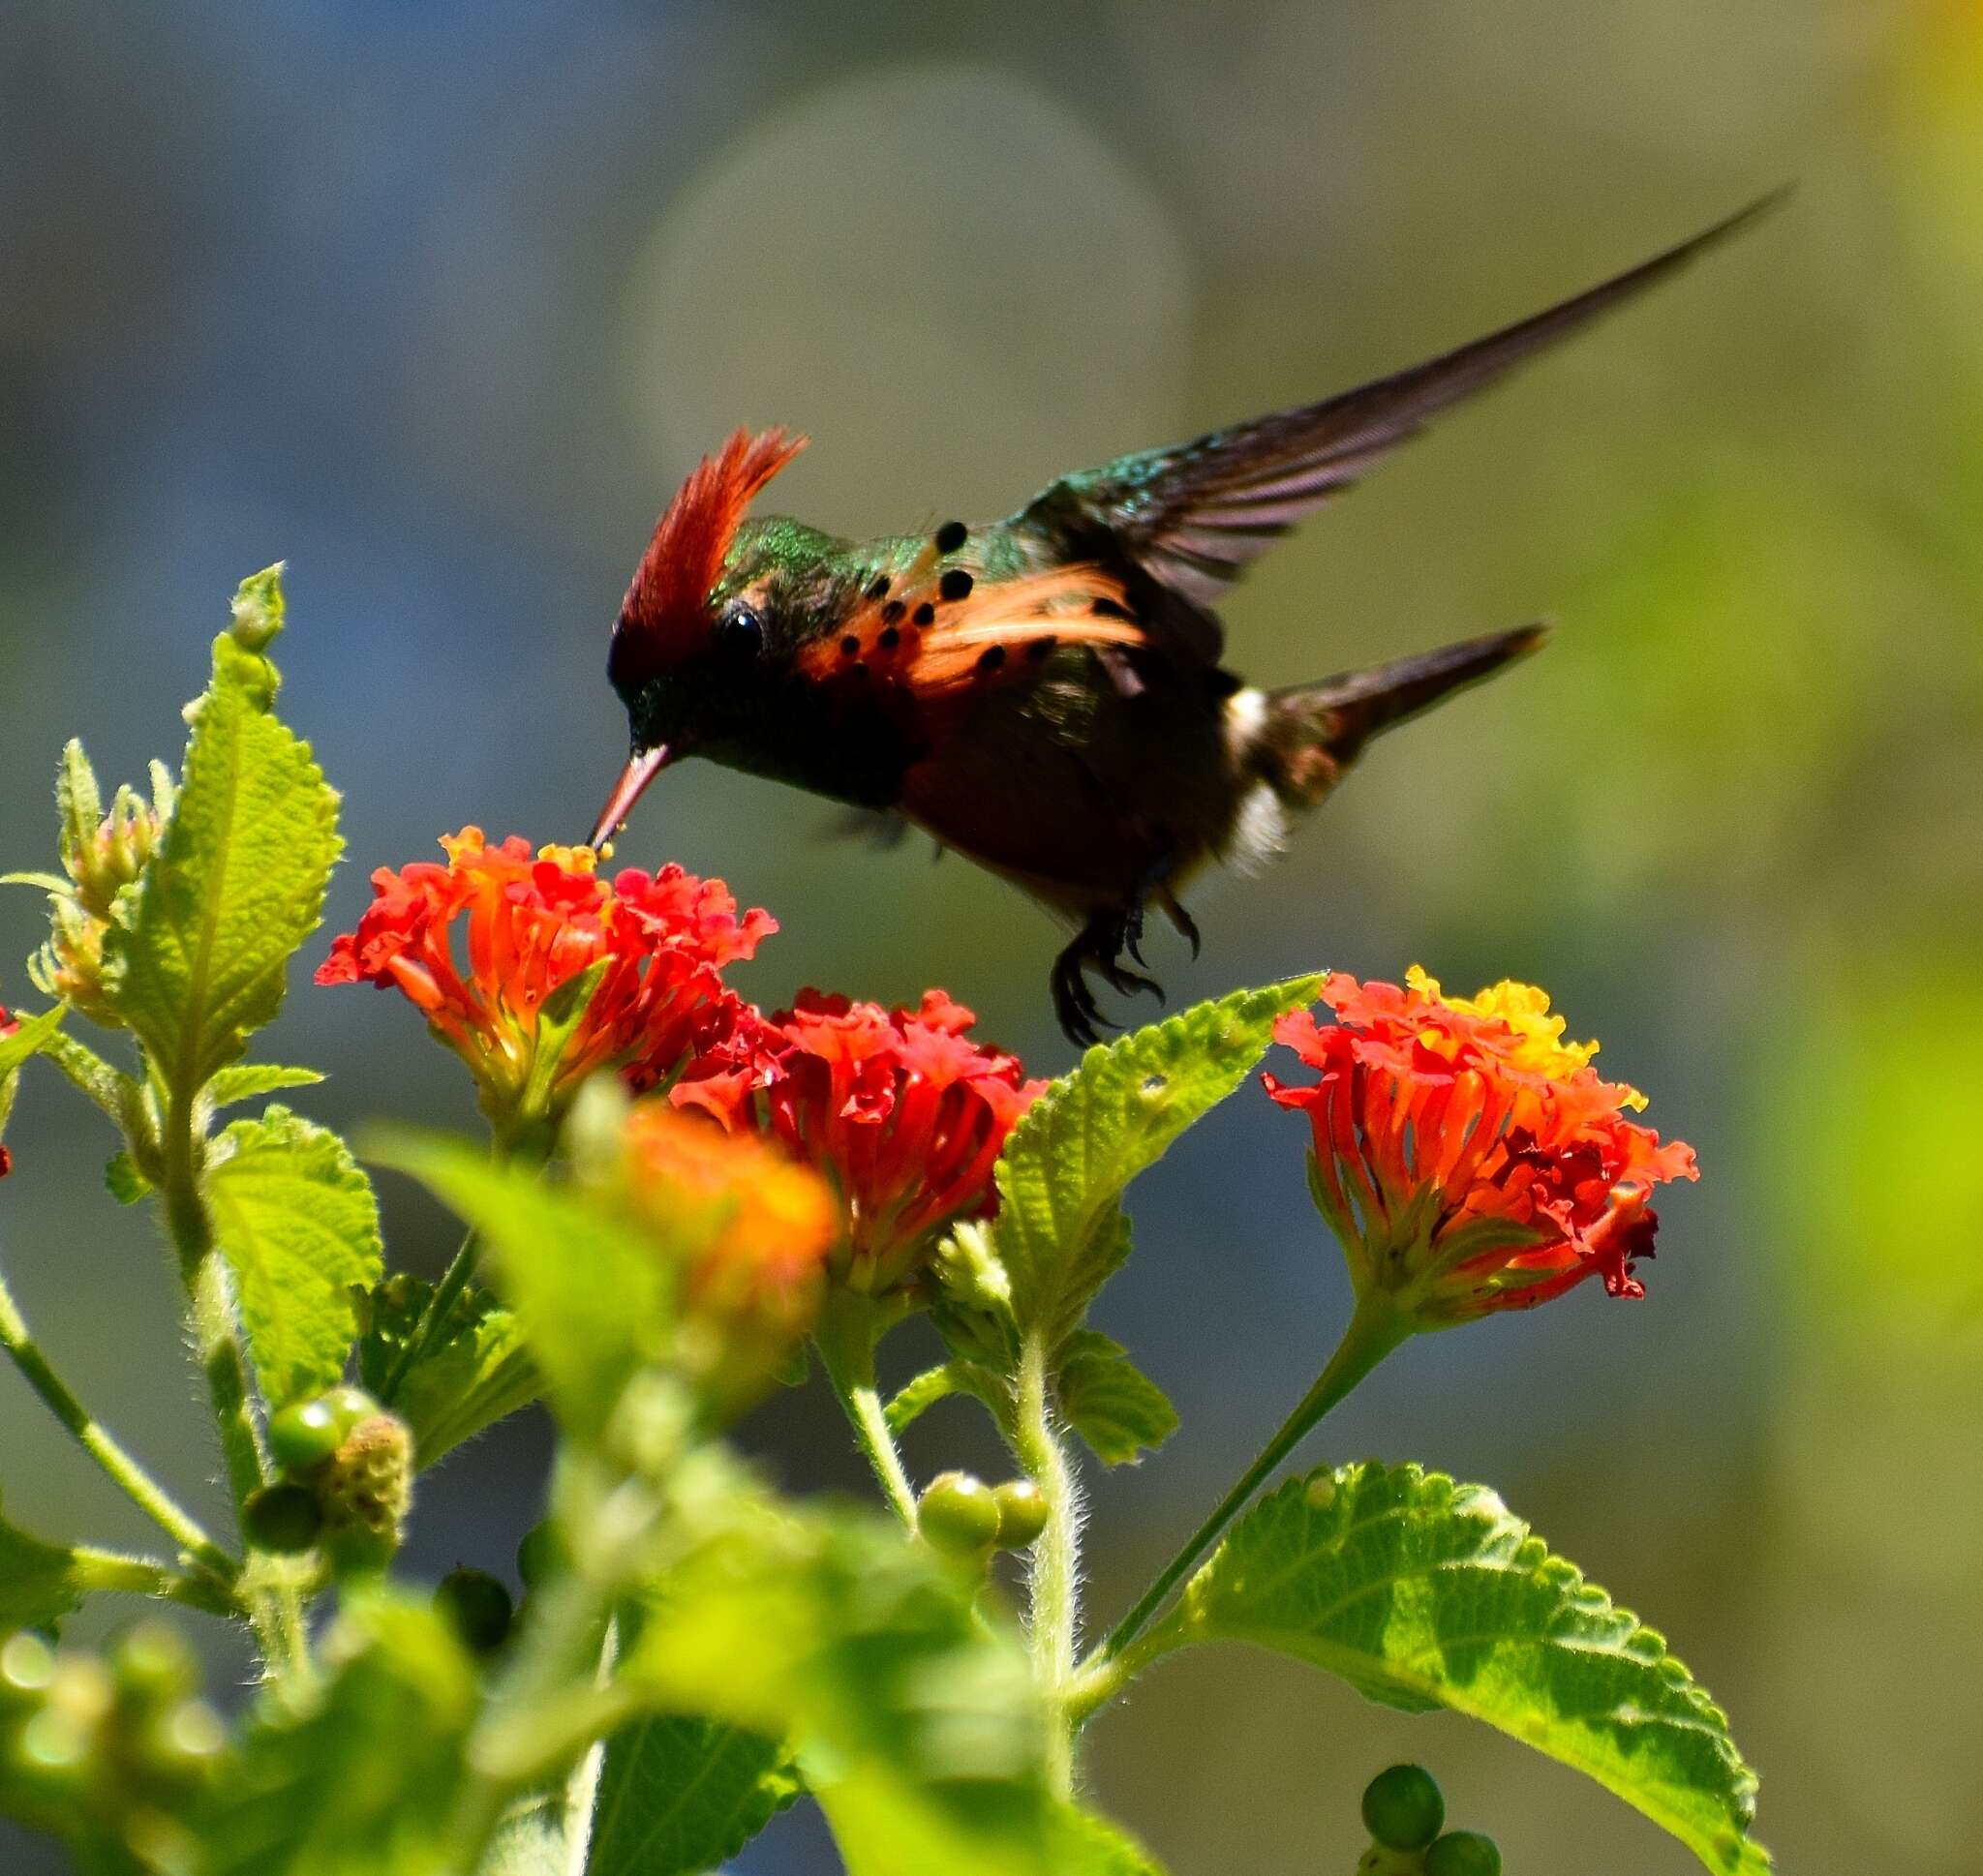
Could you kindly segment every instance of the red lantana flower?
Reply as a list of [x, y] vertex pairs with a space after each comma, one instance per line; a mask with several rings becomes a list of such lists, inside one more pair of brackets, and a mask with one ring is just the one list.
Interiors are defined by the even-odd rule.
[[1652, 1254], [1658, 1217], [1647, 1201], [1655, 1184], [1697, 1175], [1693, 1150], [1623, 1118], [1646, 1104], [1635, 1089], [1606, 1081], [1589, 1065], [1598, 1044], [1566, 1043], [1545, 992], [1506, 981], [1472, 998], [1449, 997], [1416, 965], [1403, 987], [1332, 974], [1322, 994], [1338, 1020], [1325, 1029], [1306, 1011], [1283, 1016], [1274, 1033], [1321, 1076], [1305, 1086], [1264, 1077], [1274, 1101], [1308, 1113], [1313, 1131], [1312, 1185], [1317, 1204], [1345, 1247], [1359, 1299], [1377, 1289], [1390, 1291], [1413, 1326], [1440, 1327], [1498, 1310], [1535, 1306], [1597, 1275], [1612, 1296], [1642, 1296], [1633, 1262]]
[[858, 1291], [879, 1292], [902, 1289], [916, 1279], [939, 1229], [961, 1219], [986, 1215], [996, 1206], [992, 1171], [1012, 1128], [1046, 1083], [1026, 1079], [1018, 1058], [966, 1039], [976, 1017], [938, 989], [928, 991], [914, 1012], [807, 990], [792, 1010], [738, 1028], [729, 1043], [692, 1067], [672, 1092], [676, 1104], [700, 1106], [730, 1128], [766, 1132], [827, 1177], [839, 1204], [842, 1229], [833, 1273]]
[[[652, 1087], [732, 1031], [746, 1008], [720, 979], [724, 966], [751, 955], [777, 923], [761, 909], [742, 913], [721, 881], [700, 879], [670, 863], [656, 874], [625, 868], [607, 884], [590, 849], [548, 846], [534, 854], [519, 836], [490, 847], [478, 828], [442, 838], [448, 863], [417, 863], [373, 873], [374, 899], [354, 932], [337, 937], [315, 981], [329, 984], [363, 982], [398, 988], [426, 1014], [432, 1031], [461, 1053], [481, 1084], [484, 1106], [501, 1131], [559, 1114], [584, 1077], [602, 1067], [619, 1068], [636, 1088]], [[456, 926], [461, 926], [466, 970], [456, 953]]]

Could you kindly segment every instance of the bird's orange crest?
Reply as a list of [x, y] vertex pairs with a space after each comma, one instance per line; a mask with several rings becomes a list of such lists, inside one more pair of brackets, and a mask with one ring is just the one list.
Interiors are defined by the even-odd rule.
[[715, 457], [705, 457], [681, 487], [658, 521], [627, 590], [614, 634], [608, 676], [622, 689], [673, 665], [701, 642], [709, 625], [708, 600], [734, 536], [755, 496], [807, 443], [779, 427], [753, 435], [740, 426]]

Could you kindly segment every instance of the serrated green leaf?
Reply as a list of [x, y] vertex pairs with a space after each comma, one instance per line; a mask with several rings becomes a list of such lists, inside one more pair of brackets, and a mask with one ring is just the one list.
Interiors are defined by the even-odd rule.
[[140, 1083], [67, 1034], [52, 1034], [44, 1044], [44, 1054], [64, 1075], [127, 1134], [146, 1132], [149, 1124]]
[[525, 1346], [515, 1316], [487, 1291], [472, 1286], [456, 1298], [443, 1336], [412, 1364], [388, 1396], [388, 1384], [412, 1337], [420, 1332], [434, 1286], [400, 1272], [374, 1288], [360, 1312], [365, 1323], [357, 1346], [360, 1384], [394, 1409], [412, 1431], [417, 1465], [424, 1470], [457, 1445], [537, 1398], [542, 1380]]
[[902, 1386], [887, 1403], [885, 1413], [890, 1433], [898, 1437], [939, 1401], [966, 1390], [958, 1362], [946, 1362], [924, 1371]]
[[[31, 1056], [49, 1043], [65, 1013], [65, 1006], [59, 1005], [33, 1017], [20, 1020], [12, 1033], [0, 1037], [0, 1135], [4, 1132], [15, 1103], [20, 1067]], [[0, 1159], [0, 1168], [6, 1162]]]
[[1117, 1466], [1136, 1462], [1144, 1452], [1157, 1450], [1178, 1427], [1177, 1414], [1162, 1389], [1134, 1364], [1121, 1345], [1092, 1330], [1083, 1330], [1070, 1337], [1060, 1352], [1055, 1390], [1061, 1416], [1106, 1465]]
[[83, 1594], [75, 1582], [73, 1554], [68, 1548], [45, 1543], [0, 1517], [0, 1632], [52, 1623], [79, 1607]]
[[1191, 1123], [1236, 1089], [1266, 1051], [1277, 1016], [1315, 999], [1320, 980], [1304, 978], [1209, 1002], [1088, 1052], [1077, 1070], [1052, 1084], [1013, 1130], [996, 1171], [1001, 1199], [991, 1241], [1010, 1282], [1013, 1312], [1022, 1333], [1036, 1332], [1056, 1344], [1078, 1327], [1096, 1291], [1128, 1253], [1128, 1233], [1115, 1200], [1130, 1179], [1155, 1162]]
[[620, 1732], [608, 1743], [598, 1783], [586, 1876], [699, 1876], [726, 1862], [802, 1791], [779, 1743], [764, 1736], [701, 1717], [669, 1715], [645, 1719]]
[[128, 1150], [118, 1150], [106, 1165], [105, 1186], [119, 1204], [128, 1205], [139, 1202], [153, 1192], [154, 1185], [139, 1168]]
[[259, 1119], [232, 1123], [215, 1140], [202, 1188], [216, 1241], [229, 1267], [259, 1384], [271, 1410], [322, 1392], [340, 1381], [357, 1328], [352, 1289], [364, 1290], [378, 1280], [382, 1259], [376, 1200], [367, 1178], [338, 1135], [273, 1105]]
[[0, 1038], [0, 1079], [14, 1075], [27, 1059], [42, 1049], [50, 1040], [66, 1013], [66, 1006], [57, 1006], [33, 1016], [17, 1018], [18, 1026], [13, 1033]]
[[242, 1064], [220, 1070], [208, 1082], [204, 1090], [205, 1100], [211, 1107], [217, 1109], [274, 1093], [320, 1083], [324, 1077], [320, 1073], [304, 1068], [260, 1064]]
[[120, 894], [105, 941], [105, 996], [137, 1035], [160, 1081], [178, 1098], [190, 1099], [217, 1071], [241, 1056], [248, 1035], [278, 1014], [289, 957], [319, 923], [325, 886], [342, 844], [336, 830], [337, 802], [306, 745], [270, 712], [279, 679], [268, 660], [225, 632], [214, 642], [213, 680], [192, 711], [194, 723], [177, 802], [162, 843], [136, 885]]
[[1248, 1512], [1187, 1588], [1176, 1610], [1148, 1640], [1149, 1652], [1199, 1640], [1241, 1640], [1336, 1672], [1372, 1699], [1412, 1711], [1443, 1707], [1485, 1721], [1593, 1777], [1689, 1845], [1708, 1867], [1728, 1876], [1760, 1876], [1772, 1863], [1750, 1835], [1756, 1781], [1729, 1740], [1724, 1716], [1654, 1633], [1546, 1547], [1491, 1491], [1408, 1467], [1389, 1468], [1374, 1463], [1322, 1470], [1288, 1483]]
[[976, 1619], [972, 1582], [879, 1521], [839, 1514], [765, 1515], [703, 1545], [659, 1585], [621, 1673], [662, 1708], [705, 1713], [740, 1728], [790, 1740], [807, 1785], [826, 1813], [851, 1876], [1062, 1876], [1053, 1857], [1056, 1818], [1043, 1775], [1046, 1715], [1028, 1665], [1015, 1639]]
[[596, 1432], [632, 1373], [668, 1352], [672, 1324], [670, 1261], [653, 1236], [572, 1191], [553, 1186], [533, 1171], [492, 1164], [484, 1153], [451, 1140], [397, 1133], [374, 1141], [371, 1157], [417, 1179], [475, 1229], [498, 1273], [501, 1289], [542, 1374], [551, 1404], [569, 1428]]
[[343, 1615], [325, 1646], [331, 1676], [312, 1693], [273, 1689], [247, 1728], [211, 1819], [201, 1832], [201, 1876], [438, 1876], [454, 1869], [446, 1836], [461, 1779], [462, 1749], [477, 1702], [475, 1669], [448, 1624], [426, 1600], [378, 1594]]

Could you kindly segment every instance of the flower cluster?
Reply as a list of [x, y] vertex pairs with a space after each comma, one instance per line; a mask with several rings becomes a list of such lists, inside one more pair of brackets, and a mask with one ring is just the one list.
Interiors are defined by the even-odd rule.
[[[837, 1201], [833, 1274], [863, 1291], [911, 1286], [943, 1226], [995, 1203], [991, 1172], [1011, 1128], [1038, 1091], [1016, 1058], [967, 1039], [974, 1015], [934, 989], [911, 1012], [806, 990], [791, 1009], [768, 1017], [727, 988], [720, 974], [777, 927], [762, 910], [740, 914], [726, 888], [667, 865], [655, 875], [628, 869], [606, 884], [589, 848], [531, 848], [516, 836], [493, 847], [473, 827], [442, 841], [448, 861], [376, 871], [373, 901], [354, 931], [337, 938], [316, 980], [320, 983], [369, 983], [401, 990], [475, 1073], [498, 1134], [512, 1137], [526, 1123], [557, 1123], [586, 1075], [615, 1069], [635, 1093], [673, 1083], [674, 1105], [704, 1112], [680, 1135], [642, 1119], [635, 1153], [668, 1158], [675, 1191], [693, 1193], [698, 1153], [731, 1192], [736, 1165], [757, 1150], [723, 1139], [761, 1134], [783, 1149], [775, 1165], [796, 1161], [823, 1175]], [[762, 1191], [742, 1207], [723, 1241], [757, 1242], [798, 1192], [760, 1155]]]
[[[749, 956], [777, 925], [761, 909], [742, 913], [720, 881], [703, 881], [671, 864], [655, 873], [624, 869], [608, 885], [589, 849], [546, 847], [535, 854], [517, 836], [491, 847], [476, 827], [442, 840], [448, 862], [374, 872], [374, 899], [354, 932], [337, 938], [316, 980], [328, 984], [363, 982], [399, 988], [472, 1068], [499, 1132], [559, 1117], [583, 1078], [601, 1068], [617, 1068], [636, 1089], [661, 1082], [734, 1028], [746, 1008], [722, 981], [723, 967]], [[466, 955], [457, 959], [456, 927]]]
[[807, 990], [790, 1010], [741, 1027], [731, 1043], [690, 1069], [672, 1093], [676, 1104], [699, 1106], [732, 1130], [762, 1131], [828, 1178], [839, 1199], [842, 1227], [834, 1269], [853, 1289], [894, 1291], [914, 1283], [940, 1229], [959, 1219], [982, 1215], [996, 1203], [992, 1171], [1012, 1128], [1045, 1084], [1025, 1077], [1019, 1059], [967, 1038], [976, 1017], [938, 989], [928, 991], [915, 1012]]
[[734, 1404], [748, 1400], [813, 1324], [821, 1302], [827, 1259], [839, 1233], [839, 1216], [824, 1181], [767, 1139], [726, 1132], [707, 1118], [652, 1099], [631, 1108], [624, 1132], [625, 1192], [636, 1215], [648, 1219], [665, 1239], [686, 1233], [699, 1248], [681, 1272], [676, 1310], [686, 1344], [682, 1357], [714, 1399]]
[[1303, 1086], [1265, 1077], [1272, 1099], [1311, 1119], [1316, 1202], [1345, 1246], [1359, 1297], [1382, 1288], [1420, 1326], [1443, 1326], [1497, 1310], [1539, 1305], [1595, 1275], [1612, 1295], [1642, 1295], [1632, 1264], [1651, 1255], [1658, 1218], [1647, 1201], [1655, 1184], [1697, 1176], [1693, 1150], [1623, 1118], [1646, 1104], [1633, 1088], [1604, 1080], [1590, 1065], [1598, 1044], [1565, 1042], [1565, 1022], [1535, 986], [1504, 982], [1472, 998], [1449, 997], [1416, 965], [1402, 987], [1332, 974], [1322, 996], [1338, 1020], [1324, 1028], [1305, 1011], [1283, 1017], [1275, 1034], [1320, 1075]]

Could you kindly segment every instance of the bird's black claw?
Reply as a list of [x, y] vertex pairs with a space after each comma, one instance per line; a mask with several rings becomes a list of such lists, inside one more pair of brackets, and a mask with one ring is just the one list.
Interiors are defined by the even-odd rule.
[[1199, 957], [1202, 948], [1202, 935], [1195, 922], [1177, 899], [1167, 891], [1162, 896], [1161, 902], [1167, 915], [1174, 926], [1189, 945], [1194, 962]]
[[1129, 912], [1099, 912], [1091, 916], [1080, 934], [1056, 957], [1051, 980], [1055, 1013], [1064, 1035], [1079, 1047], [1092, 1046], [1100, 1041], [1100, 1030], [1121, 1027], [1103, 1014], [1086, 978], [1090, 970], [1121, 997], [1148, 991], [1161, 1005], [1166, 999], [1161, 985], [1151, 977], [1126, 968], [1119, 960], [1125, 948], [1140, 965], [1144, 962], [1137, 946], [1142, 932], [1141, 907]]

